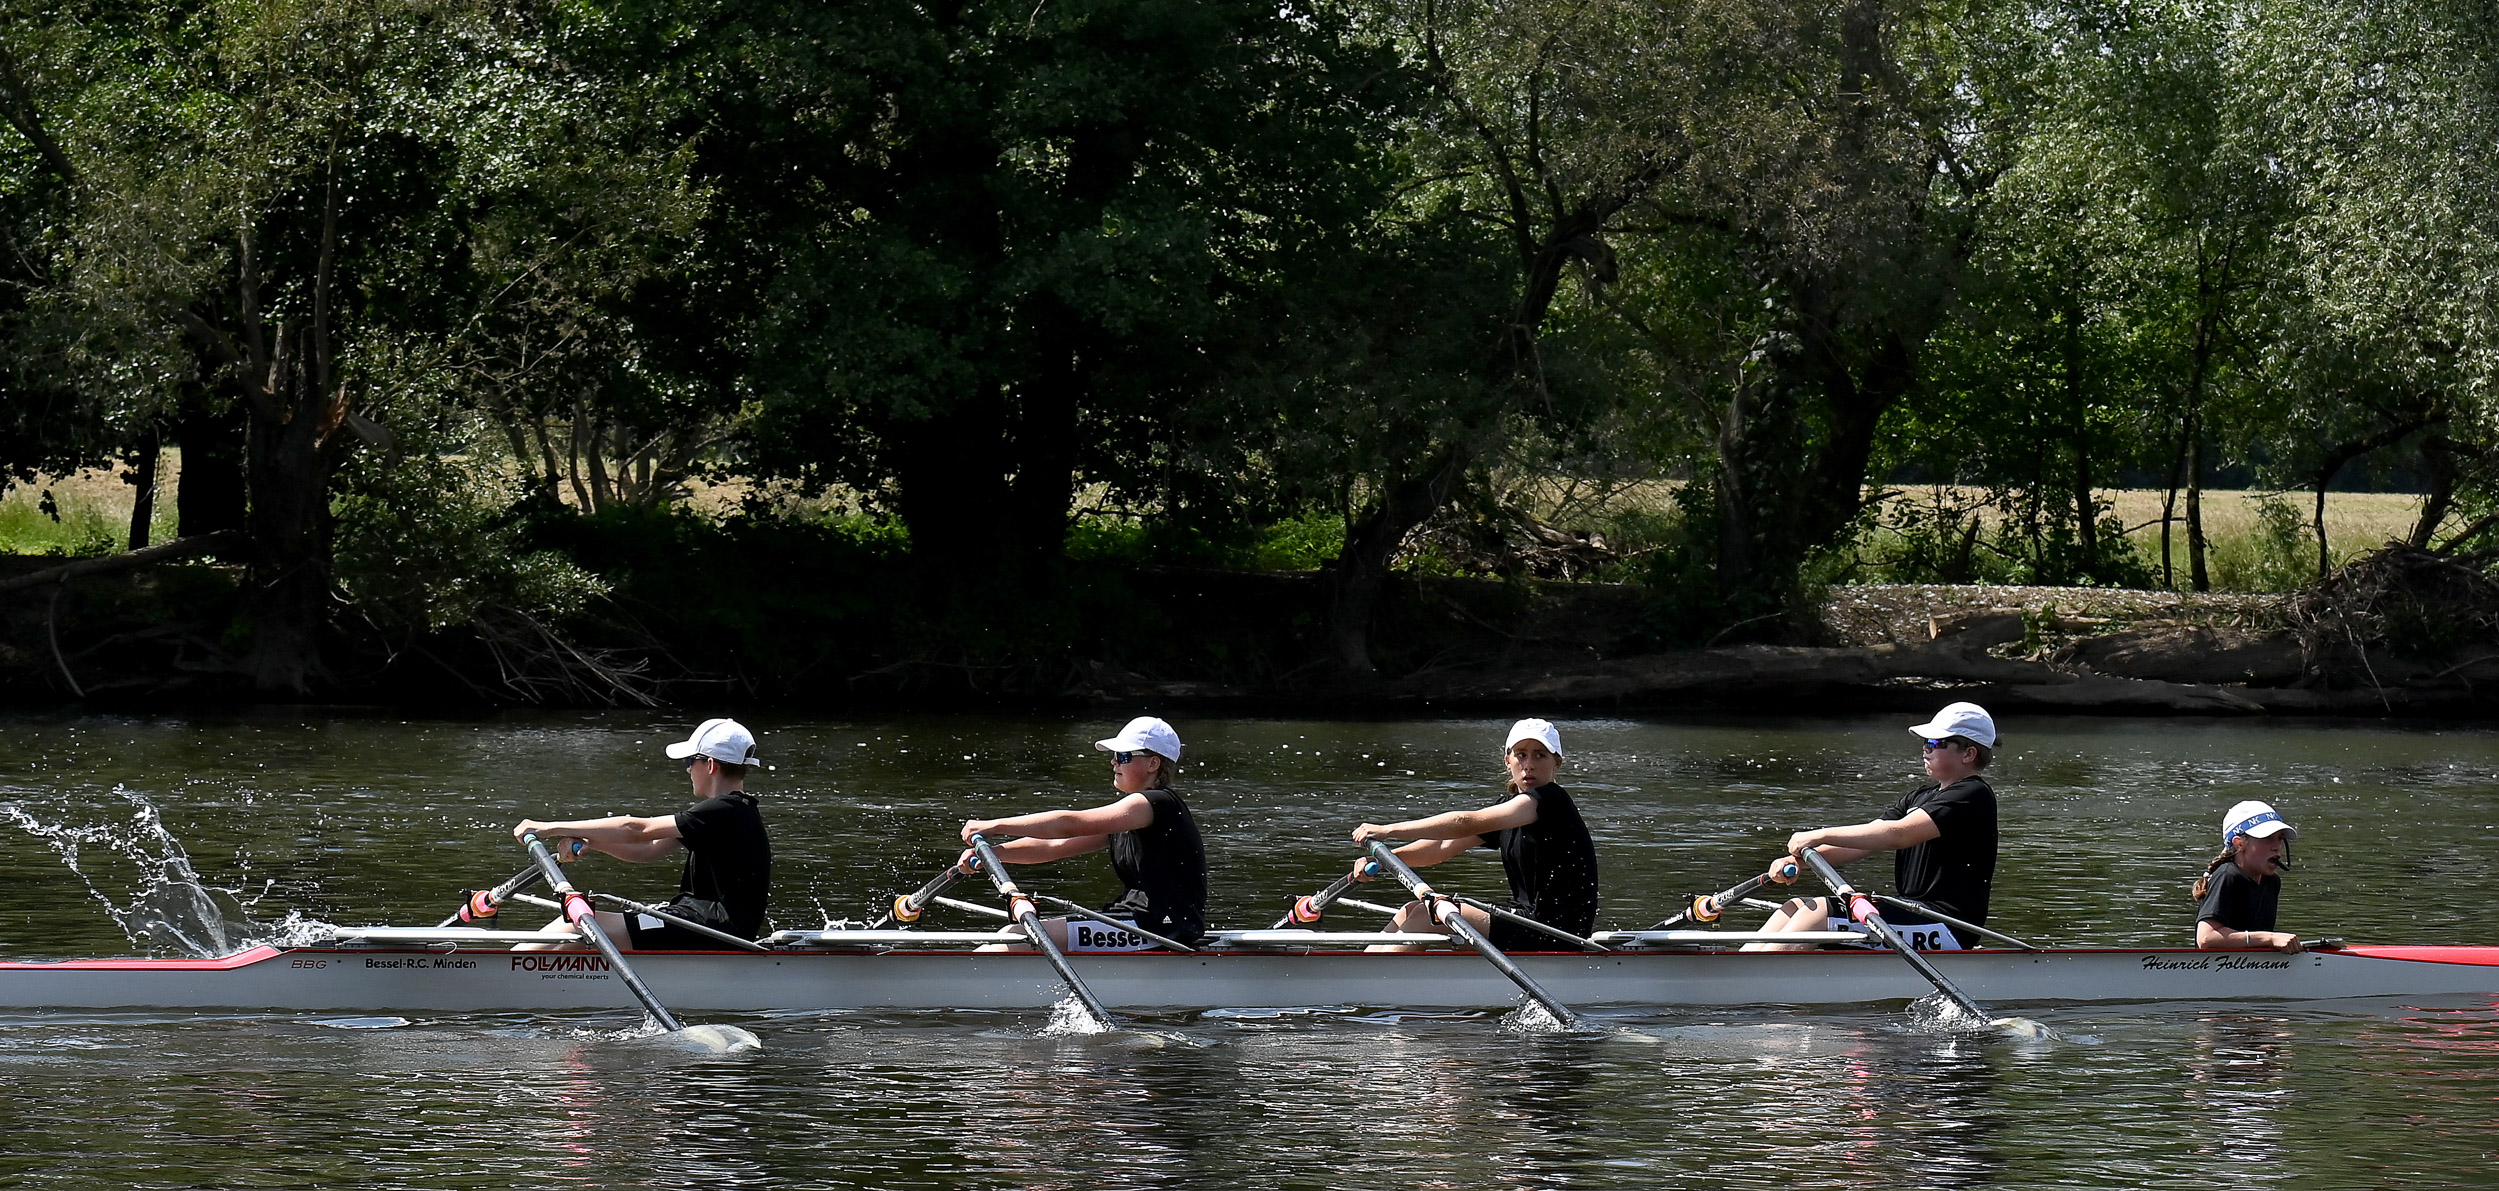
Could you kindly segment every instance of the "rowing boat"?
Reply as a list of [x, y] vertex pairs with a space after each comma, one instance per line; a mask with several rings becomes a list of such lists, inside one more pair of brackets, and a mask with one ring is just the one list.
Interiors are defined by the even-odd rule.
[[[260, 945], [218, 958], [114, 958], [0, 963], [0, 1011], [54, 1009], [499, 1012], [632, 1008], [636, 1002], [609, 963], [593, 951], [512, 951], [514, 944], [571, 940], [559, 933], [379, 927], [329, 928], [323, 936], [286, 946]], [[663, 1002], [682, 1011], [744, 1013], [834, 1010], [1047, 1009], [1067, 993], [1044, 955], [967, 949], [1000, 938], [995, 932], [825, 930], [780, 932], [765, 951], [635, 952], [633, 967]], [[2246, 1002], [2499, 993], [2499, 946], [2358, 946], [2297, 954], [2132, 948], [1987, 949], [1930, 953], [1927, 958], [1972, 996], [1991, 1004]], [[1472, 952], [1363, 953], [1362, 944], [1390, 941], [1446, 946], [1445, 936], [1299, 930], [1218, 932], [1201, 951], [1071, 955], [1082, 980], [1113, 1010], [1162, 1012], [1274, 1007], [1503, 1008], [1517, 1003], [1518, 987]], [[1730, 931], [1600, 932], [1609, 953], [1513, 953], [1523, 971], [1572, 1006], [1630, 1008], [1898, 1003], [1926, 996], [1931, 987], [1892, 953], [1853, 946], [1752, 954], [1731, 949], [1754, 935]], [[1803, 939], [1837, 944], [1854, 936], [1806, 934]]]

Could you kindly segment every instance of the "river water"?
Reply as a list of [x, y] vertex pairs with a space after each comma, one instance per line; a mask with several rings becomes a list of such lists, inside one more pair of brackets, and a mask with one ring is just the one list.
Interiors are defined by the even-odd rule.
[[[2434, 1187], [2499, 1184], [2499, 1010], [2487, 998], [2316, 1006], [2081, 1007], [2039, 1012], [2063, 1040], [2022, 1042], [1923, 1029], [1905, 1007], [1613, 1013], [1609, 1039], [1535, 1035], [1499, 1013], [1231, 1012], [1156, 1019], [1150, 1032], [1066, 1034], [1035, 1013], [830, 1013], [749, 1020], [763, 1051], [707, 1058], [644, 1039], [631, 1015], [429, 1017], [26, 1015], [0, 1019], [0, 1185], [72, 1188], [279, 1187], [1480, 1188], [2123, 1186]], [[287, 712], [186, 719], [10, 718], [0, 782], [0, 958], [217, 951], [301, 920], [428, 924], [523, 862], [506, 832], [516, 818], [664, 812], [684, 805], [684, 776], [659, 751], [688, 724], [649, 712], [425, 720]], [[2192, 937], [2187, 884], [2215, 849], [2220, 813], [2239, 798], [2267, 797], [2303, 829], [2285, 896], [2284, 929], [2361, 941], [2493, 942], [2482, 879], [2499, 857], [2499, 732], [2332, 722], [2012, 719], [1995, 773], [2007, 832], [1992, 924], [2045, 943], [2174, 945]], [[1053, 718], [757, 718], [769, 771], [752, 779], [776, 837], [776, 925], [864, 917], [947, 862], [959, 820], [1107, 800], [1107, 764], [1087, 743], [1116, 724]], [[1570, 786], [1597, 835], [1608, 927], [1645, 926], [1692, 894], [1754, 873], [1791, 829], [1869, 818], [1914, 780], [1918, 745], [1894, 718], [1693, 721], [1563, 720]], [[1218, 925], [1262, 925], [1348, 863], [1351, 825], [1487, 803], [1497, 796], [1502, 721], [1179, 720], [1189, 750], [1179, 785], [1208, 835]], [[1093, 901], [1109, 893], [1108, 865], [1095, 856], [1024, 873], [1028, 886]], [[595, 861], [580, 874], [596, 887], [659, 901], [675, 872]], [[1442, 887], [1497, 896], [1498, 860], [1479, 851], [1434, 873]]]

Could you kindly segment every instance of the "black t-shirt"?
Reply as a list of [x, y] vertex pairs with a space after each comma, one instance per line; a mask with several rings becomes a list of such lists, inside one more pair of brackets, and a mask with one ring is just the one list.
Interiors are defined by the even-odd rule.
[[2223, 863], [2211, 872], [2207, 884], [2207, 891], [2198, 908], [2197, 921], [2214, 921], [2230, 931], [2274, 931], [2276, 927], [2281, 880], [2278, 874], [2259, 880], [2248, 875], [2234, 861]]
[[1193, 945], [1205, 935], [1206, 863], [1202, 839], [1191, 812], [1175, 793], [1162, 787], [1143, 791], [1155, 815], [1147, 827], [1109, 836], [1109, 851], [1114, 872], [1127, 888], [1103, 910], [1129, 917], [1141, 928]]
[[730, 791], [705, 800], [674, 816], [681, 840], [688, 852], [678, 896], [670, 908], [683, 916], [753, 940], [761, 934], [765, 920], [772, 858], [768, 837], [755, 800], [743, 791]]
[[1879, 818], [1897, 821], [1922, 808], [1940, 829], [1938, 837], [1895, 853], [1895, 886], [1900, 897], [1925, 903], [1939, 912], [1982, 926], [1986, 921], [1998, 847], [1998, 812], [1995, 794], [1982, 776], [1974, 775], [1944, 786], [1925, 786], [1907, 796]]
[[1599, 901], [1598, 871], [1592, 837], [1571, 796], [1559, 784], [1549, 784], [1527, 792], [1537, 805], [1537, 819], [1526, 826], [1483, 833], [1481, 846], [1499, 849], [1517, 913], [1554, 927], [1584, 936], [1594, 927]]

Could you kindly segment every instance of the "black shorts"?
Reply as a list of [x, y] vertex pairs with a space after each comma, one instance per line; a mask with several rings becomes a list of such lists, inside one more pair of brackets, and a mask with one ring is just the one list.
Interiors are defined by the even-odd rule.
[[[1494, 915], [1486, 935], [1493, 946], [1502, 951], [1573, 951], [1578, 949], [1562, 939]], [[1524, 915], [1524, 911], [1515, 904], [1507, 904], [1502, 907], [1510, 912]]]
[[[633, 911], [623, 911], [631, 950], [730, 950], [730, 944], [704, 934]], [[726, 923], [707, 921], [706, 917], [676, 903], [657, 907], [679, 917], [700, 922], [733, 935], [740, 933]]]

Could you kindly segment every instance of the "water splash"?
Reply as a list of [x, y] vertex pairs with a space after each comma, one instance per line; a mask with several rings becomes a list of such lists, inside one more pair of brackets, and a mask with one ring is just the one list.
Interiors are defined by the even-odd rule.
[[1052, 1006], [1049, 1020], [1039, 1032], [1040, 1037], [1079, 1036], [1101, 1034], [1109, 1031], [1109, 1027], [1094, 1019], [1079, 1000], [1071, 993]]
[[1518, 1008], [1503, 1017], [1499, 1028], [1505, 1034], [1540, 1037], [1566, 1035], [1574, 1032], [1573, 1027], [1558, 1018], [1538, 1002], [1530, 999], [1522, 1001]]
[[[45, 821], [16, 802], [0, 803], [0, 817], [49, 846], [136, 947], [152, 952], [172, 951], [202, 957], [230, 954], [265, 937], [273, 929], [253, 922], [248, 912], [251, 901], [239, 890], [209, 885], [198, 875], [181, 843], [164, 825], [160, 811], [145, 796], [118, 785], [112, 791], [129, 805], [132, 813], [126, 822], [79, 826]], [[278, 926], [291, 931], [305, 929], [301, 919], [292, 913]], [[90, 871], [98, 854], [109, 860], [104, 872]]]
[[2015, 1038], [2044, 1041], [2059, 1040], [2059, 1036], [2042, 1023], [2023, 1017], [1986, 1018], [1974, 1015], [1957, 1003], [1939, 992], [1909, 1003], [1910, 1028], [1915, 1032], [1947, 1035], [1998, 1034]]

